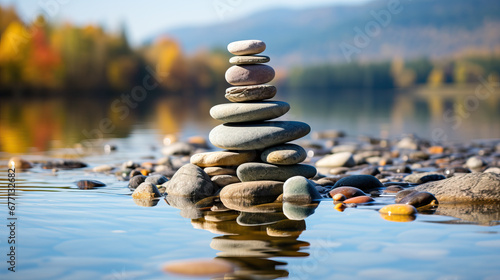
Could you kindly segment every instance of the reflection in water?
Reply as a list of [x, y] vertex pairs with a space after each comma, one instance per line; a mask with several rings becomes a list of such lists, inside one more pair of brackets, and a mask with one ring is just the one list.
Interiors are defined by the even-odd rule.
[[[443, 130], [447, 140], [463, 142], [472, 138], [500, 138], [500, 123], [496, 121], [500, 118], [500, 91], [497, 86], [482, 87], [474, 86], [431, 88], [425, 87], [407, 90], [381, 91], [291, 92], [286, 96], [278, 96], [277, 99], [286, 99], [291, 105], [291, 114], [282, 118], [299, 119], [310, 124], [313, 130], [336, 129], [344, 130], [353, 135], [370, 134], [376, 136], [398, 136], [403, 133], [416, 133], [422, 137], [431, 138], [435, 129]], [[192, 128], [197, 134], [206, 132], [218, 123], [207, 116], [211, 106], [225, 101], [199, 98], [194, 99], [171, 96], [158, 96], [150, 95], [145, 101], [139, 103], [133, 108], [116, 108], [113, 104], [114, 100], [84, 98], [62, 99], [3, 99], [0, 103], [0, 150], [9, 153], [21, 153], [71, 147], [77, 143], [94, 138], [125, 137], [130, 134], [135, 125], [140, 124], [155, 129], [161, 134], [181, 133]]]
[[[220, 205], [221, 201], [217, 197], [203, 199], [203, 203], [185, 197], [167, 196], [166, 200], [169, 205], [181, 209], [181, 216], [190, 219], [194, 228], [206, 230], [219, 236], [213, 237], [210, 247], [218, 252], [217, 257], [233, 263], [239, 268], [235, 271], [223, 277], [234, 277], [238, 279], [274, 279], [288, 276], [288, 270], [277, 267], [288, 264], [268, 259], [275, 257], [306, 257], [310, 254], [301, 250], [309, 247], [310, 243], [297, 239], [306, 228], [305, 218], [313, 213], [318, 204], [300, 205], [284, 204], [278, 201], [257, 205], [246, 205], [246, 209], [251, 212], [239, 211], [227, 208], [231, 205]], [[207, 205], [206, 201], [211, 201], [213, 206]], [[295, 219], [287, 218], [288, 215]], [[240, 204], [234, 204], [239, 208]], [[287, 214], [283, 213], [286, 208]], [[268, 212], [263, 212], [264, 208]]]
[[191, 99], [175, 97], [161, 98], [155, 97], [138, 104], [135, 108], [117, 109], [112, 103], [116, 100], [81, 98], [71, 99], [3, 99], [0, 103], [0, 151], [10, 153], [18, 153], [37, 152], [72, 147], [77, 143], [83, 144], [88, 140], [101, 140], [105, 138], [126, 138], [136, 124], [151, 123], [161, 134], [176, 133], [182, 132], [189, 123], [196, 123], [200, 127], [206, 127], [209, 120], [206, 116], [212, 102], [201, 99]]
[[[404, 133], [415, 133], [425, 138], [431, 139], [436, 130], [442, 130], [445, 136], [438, 140], [463, 142], [468, 140], [484, 138], [500, 138], [500, 123], [496, 121], [500, 118], [500, 90], [497, 86], [481, 87], [481, 85], [458, 86], [435, 88], [424, 87], [405, 90], [383, 91], [352, 91], [318, 92], [305, 93], [301, 92], [290, 92], [287, 99], [291, 104], [291, 114], [311, 124], [313, 130], [338, 129], [344, 130], [353, 135], [360, 135], [369, 134], [374, 136], [387, 137], [399, 136]], [[477, 93], [480, 88], [481, 95]]]
[[440, 204], [435, 213], [435, 214], [439, 215], [448, 216], [456, 218], [461, 220], [455, 220], [443, 222], [441, 223], [470, 223], [482, 225], [487, 226], [494, 226], [500, 224], [500, 204], [490, 204], [487, 203], [483, 204]]

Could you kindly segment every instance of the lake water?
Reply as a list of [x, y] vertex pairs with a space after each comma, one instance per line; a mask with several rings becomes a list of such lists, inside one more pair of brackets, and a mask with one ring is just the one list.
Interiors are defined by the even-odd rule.
[[[177, 134], [182, 139], [195, 135], [207, 136], [210, 129], [219, 123], [210, 119], [208, 111], [215, 101], [165, 98], [145, 101], [125, 114], [112, 109], [112, 100], [2, 100], [0, 107], [0, 202], [2, 225], [0, 232], [0, 279], [192, 279], [164, 273], [161, 265], [173, 260], [217, 257], [235, 263], [240, 279], [275, 279], [283, 276], [294, 279], [500, 279], [500, 227], [497, 220], [479, 225], [467, 219], [466, 213], [461, 213], [463, 220], [448, 216], [419, 214], [412, 222], [395, 222], [384, 220], [376, 210], [394, 199], [386, 196], [378, 199], [378, 204], [336, 211], [330, 198], [323, 200], [309, 217], [293, 223], [306, 228], [297, 236], [277, 237], [266, 234], [267, 226], [240, 226], [234, 219], [219, 223], [212, 223], [203, 218], [191, 219], [162, 199], [155, 207], [142, 207], [135, 204], [125, 181], [118, 181], [115, 176], [90, 172], [90, 168], [103, 164], [120, 164], [128, 159], [140, 162], [161, 158], [162, 138], [167, 134]], [[436, 129], [442, 129], [441, 140], [460, 141], [482, 138], [500, 138], [500, 106], [497, 92], [482, 100], [474, 94], [475, 87], [456, 89], [436, 90], [422, 89], [405, 92], [396, 96], [394, 92], [376, 92], [360, 94], [355, 92], [327, 93], [285, 94], [276, 99], [287, 100], [293, 107], [285, 119], [301, 120], [310, 124], [313, 130], [334, 129], [344, 130], [349, 136], [368, 135], [379, 137], [393, 137], [406, 133], [414, 133], [430, 139]], [[8, 257], [7, 160], [15, 154], [31, 160], [66, 157], [76, 158], [89, 164], [89, 168], [53, 171], [36, 168], [16, 173], [16, 273], [8, 271]], [[91, 190], [79, 190], [73, 182], [82, 179], [95, 179], [106, 183], [107, 187]], [[102, 147], [108, 143], [116, 145], [117, 151], [106, 153]], [[259, 214], [261, 219], [273, 219], [272, 214]], [[101, 123], [107, 118], [112, 123]]]

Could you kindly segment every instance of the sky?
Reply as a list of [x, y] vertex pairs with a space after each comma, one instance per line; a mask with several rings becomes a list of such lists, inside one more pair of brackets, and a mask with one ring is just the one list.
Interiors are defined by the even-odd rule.
[[167, 0], [161, 1], [153, 0], [32, 0], [0, 0], [0, 5], [5, 6], [13, 5], [25, 22], [31, 22], [37, 14], [43, 13], [51, 22], [69, 22], [80, 25], [92, 23], [100, 25], [111, 31], [118, 30], [120, 26], [125, 26], [129, 40], [134, 45], [140, 45], [144, 40], [167, 30], [179, 27], [215, 24], [219, 22], [236, 20], [261, 11], [279, 7], [296, 9], [339, 4], [357, 4], [370, 1], [367, 0], [271, 0], [247, 0]]

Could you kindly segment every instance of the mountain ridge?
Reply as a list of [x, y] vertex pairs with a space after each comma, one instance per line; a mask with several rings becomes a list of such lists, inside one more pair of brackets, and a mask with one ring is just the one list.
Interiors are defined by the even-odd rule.
[[[315, 64], [329, 62], [348, 62], [352, 60], [377, 60], [388, 59], [395, 56], [410, 58], [422, 56], [436, 57], [450, 55], [469, 49], [495, 50], [500, 44], [500, 2], [484, 0], [422, 0], [418, 1], [400, 0], [378, 0], [356, 5], [337, 5], [296, 10], [280, 8], [259, 12], [241, 19], [200, 27], [188, 27], [169, 30], [157, 36], [169, 36], [178, 40], [188, 54], [200, 49], [225, 48], [228, 42], [251, 38], [261, 39], [269, 45], [265, 53], [273, 58], [273, 65], [286, 66], [297, 64]], [[388, 21], [383, 21], [384, 15], [389, 15]]]

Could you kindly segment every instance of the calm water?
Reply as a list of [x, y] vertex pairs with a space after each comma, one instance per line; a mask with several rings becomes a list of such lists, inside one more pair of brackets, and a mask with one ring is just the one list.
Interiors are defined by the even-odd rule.
[[[194, 135], [205, 135], [218, 123], [209, 119], [208, 112], [212, 102], [165, 99], [142, 104], [123, 119], [110, 108], [110, 102], [86, 100], [10, 101], [1, 103], [0, 136], [0, 212], [3, 225], [0, 231], [1, 264], [0, 279], [180, 279], [161, 271], [162, 264], [171, 260], [201, 258], [223, 258], [237, 264], [240, 275], [250, 274], [266, 280], [287, 276], [294, 279], [500, 279], [500, 226], [477, 225], [451, 217], [435, 215], [419, 215], [414, 222], [399, 223], [384, 220], [377, 211], [382, 206], [376, 205], [336, 211], [331, 200], [322, 201], [311, 216], [296, 222], [307, 227], [298, 237], [268, 237], [264, 226], [240, 226], [233, 220], [215, 226], [203, 220], [185, 218], [179, 209], [170, 206], [162, 199], [157, 206], [148, 208], [135, 205], [125, 182], [118, 181], [114, 176], [89, 172], [92, 167], [102, 164], [118, 164], [131, 159], [138, 162], [160, 158], [163, 135], [176, 132], [181, 139]], [[316, 100], [314, 93], [283, 95], [293, 108], [286, 118], [307, 121], [314, 130], [329, 128], [345, 130], [350, 135], [392, 136], [412, 132], [428, 138], [434, 128], [443, 128], [450, 141], [463, 141], [475, 138], [500, 138], [498, 94], [480, 102], [477, 108], [460, 111], [461, 101], [469, 95], [465, 89], [460, 97], [448, 98], [445, 91], [437, 101], [434, 92], [415, 92], [395, 98], [392, 93], [372, 93], [361, 96], [352, 93], [336, 94]], [[50, 157], [76, 157], [89, 164], [89, 168], [54, 172], [37, 168], [17, 173], [16, 222], [17, 265], [15, 273], [7, 271], [7, 214], [6, 195], [7, 159], [14, 154], [20, 154], [29, 159], [35, 160]], [[96, 179], [106, 183], [106, 187], [93, 190], [79, 190], [73, 182], [80, 179]], [[109, 118], [114, 126], [102, 138], [93, 132], [103, 118]], [[118, 149], [110, 154], [102, 153], [105, 142], [115, 144]], [[450, 108], [455, 117], [452, 122], [442, 116]], [[94, 148], [84, 144], [89, 138], [93, 138]], [[264, 219], [272, 219], [271, 214], [259, 214]], [[85, 129], [91, 137], [82, 135]]]

